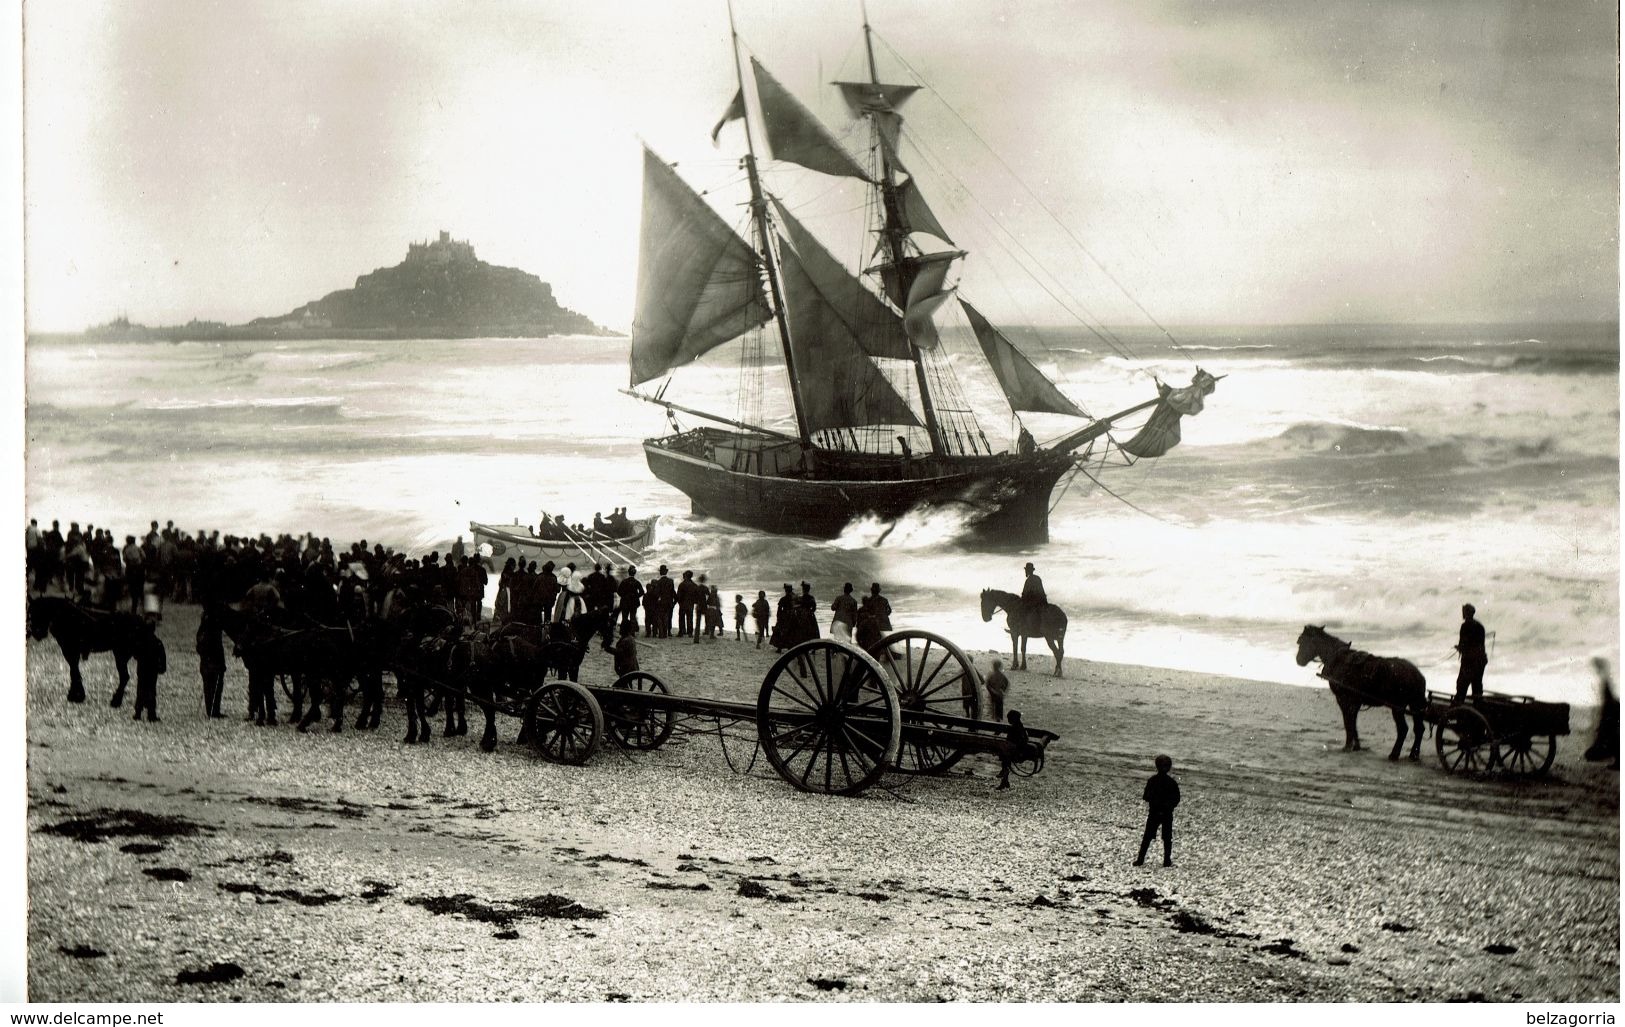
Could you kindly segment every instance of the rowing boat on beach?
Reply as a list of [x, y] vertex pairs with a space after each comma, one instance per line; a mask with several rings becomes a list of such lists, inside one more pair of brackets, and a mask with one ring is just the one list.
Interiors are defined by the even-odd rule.
[[[531, 526], [517, 522], [506, 524], [469, 523], [474, 542], [492, 571], [498, 570], [508, 558], [543, 563], [550, 561], [557, 565], [569, 563], [606, 562], [619, 564], [638, 559], [653, 542], [658, 516], [630, 521], [632, 531], [625, 536], [610, 538], [584, 533], [564, 541], [540, 538]], [[484, 546], [490, 546], [490, 554], [485, 554]]]

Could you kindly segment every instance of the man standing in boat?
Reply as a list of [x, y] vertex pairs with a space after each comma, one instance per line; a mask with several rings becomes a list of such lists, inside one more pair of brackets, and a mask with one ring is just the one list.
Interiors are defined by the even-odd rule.
[[1028, 634], [1039, 634], [1043, 610], [1047, 602], [1047, 597], [1042, 579], [1035, 573], [1035, 565], [1029, 562], [1024, 565], [1025, 579], [1021, 595], [1022, 606], [1028, 627], [1032, 629]]

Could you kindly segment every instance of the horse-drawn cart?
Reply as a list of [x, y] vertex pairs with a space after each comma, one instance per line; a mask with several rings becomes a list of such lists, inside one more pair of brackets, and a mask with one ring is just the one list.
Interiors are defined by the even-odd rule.
[[1428, 691], [1425, 718], [1435, 726], [1436, 748], [1441, 762], [1448, 772], [1485, 772], [1498, 767], [1516, 776], [1533, 777], [1546, 773], [1554, 761], [1557, 748], [1557, 736], [1569, 734], [1569, 704], [1539, 701], [1528, 697], [1486, 692], [1481, 699], [1463, 703], [1451, 693]]
[[799, 790], [844, 795], [858, 795], [890, 772], [938, 775], [970, 753], [985, 752], [1011, 759], [1013, 772], [1029, 777], [1043, 767], [1045, 749], [1058, 735], [1028, 728], [1029, 747], [1012, 753], [1004, 725], [976, 719], [981, 707], [980, 678], [964, 654], [944, 638], [922, 631], [902, 631], [885, 636], [869, 650], [827, 639], [806, 642], [785, 652], [765, 676], [754, 703], [676, 695], [654, 673], [634, 672], [605, 687], [564, 680], [547, 680], [537, 689], [526, 713], [525, 735], [545, 759], [579, 765], [592, 757], [607, 736], [627, 750], [656, 750], [682, 723], [699, 720], [716, 725], [754, 721], [759, 749], [782, 778]]

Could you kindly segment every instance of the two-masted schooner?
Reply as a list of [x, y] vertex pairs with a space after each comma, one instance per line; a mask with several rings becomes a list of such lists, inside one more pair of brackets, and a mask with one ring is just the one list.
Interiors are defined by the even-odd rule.
[[[1186, 389], [1158, 385], [1159, 396], [1103, 418], [1090, 418], [973, 305], [946, 284], [965, 251], [955, 248], [903, 162], [901, 105], [919, 86], [884, 84], [877, 73], [871, 29], [864, 18], [868, 81], [836, 83], [854, 116], [867, 120], [872, 142], [866, 168], [753, 56], [743, 65], [737, 32], [732, 40], [738, 90], [712, 137], [729, 121], [743, 120], [746, 149], [741, 162], [749, 187], [749, 242], [646, 145], [637, 301], [631, 341], [629, 394], [714, 423], [644, 442], [650, 471], [691, 498], [694, 513], [770, 532], [830, 538], [864, 514], [891, 520], [919, 507], [967, 505], [973, 535], [1010, 546], [1047, 541], [1051, 490], [1101, 443], [1127, 462], [1161, 455], [1179, 441], [1179, 418], [1199, 411], [1216, 378], [1202, 371]], [[755, 333], [758, 372], [768, 373], [763, 335], [775, 335], [794, 410], [795, 432], [691, 408], [635, 389], [724, 344]], [[872, 191], [876, 261], [855, 275], [764, 186], [758, 165], [759, 132], [773, 158], [827, 175], [859, 179]], [[1085, 423], [1043, 447], [1023, 428], [1011, 446], [991, 443], [961, 389], [933, 318], [955, 300], [1011, 411], [1068, 415]], [[1151, 411], [1133, 438], [1118, 443], [1110, 434], [1122, 419]]]

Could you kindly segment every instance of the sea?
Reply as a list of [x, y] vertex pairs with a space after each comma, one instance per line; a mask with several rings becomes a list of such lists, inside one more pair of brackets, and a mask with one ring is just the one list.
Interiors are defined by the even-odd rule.
[[[1583, 704], [1598, 701], [1593, 655], [1619, 663], [1620, 387], [1617, 325], [1213, 327], [1100, 335], [1074, 328], [1025, 332], [1017, 341], [1092, 414], [1151, 398], [1156, 380], [1183, 386], [1198, 365], [1223, 378], [1201, 414], [1183, 419], [1183, 443], [1158, 461], [1096, 460], [1052, 496], [1051, 541], [1029, 549], [981, 549], [967, 542], [960, 511], [915, 511], [897, 523], [857, 522], [835, 541], [771, 536], [692, 515], [685, 497], [649, 474], [639, 443], [668, 430], [666, 411], [629, 397], [625, 338], [163, 342], [58, 337], [26, 345], [26, 514], [137, 533], [153, 520], [225, 534], [289, 533], [382, 543], [417, 554], [469, 537], [470, 521], [534, 523], [543, 509], [583, 523], [616, 507], [662, 518], [644, 576], [660, 564], [706, 572], [730, 600], [808, 580], [825, 606], [847, 581], [860, 593], [880, 582], [901, 625], [937, 631], [969, 651], [1008, 649], [1001, 616], [982, 622], [977, 593], [988, 586], [1019, 592], [1028, 559], [1071, 620], [1065, 648], [1074, 657], [1325, 687], [1293, 658], [1301, 627], [1317, 624], [1364, 650], [1412, 659], [1436, 689], [1453, 688], [1460, 605], [1470, 601], [1493, 636], [1488, 689]], [[741, 377], [725, 360], [693, 371], [669, 398], [729, 414], [738, 405]], [[1065, 423], [1028, 419], [1041, 442], [1063, 434]], [[1008, 438], [1012, 423], [985, 425], [990, 436]]]

